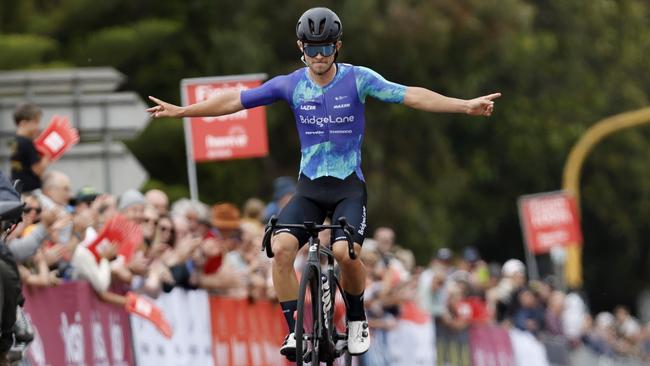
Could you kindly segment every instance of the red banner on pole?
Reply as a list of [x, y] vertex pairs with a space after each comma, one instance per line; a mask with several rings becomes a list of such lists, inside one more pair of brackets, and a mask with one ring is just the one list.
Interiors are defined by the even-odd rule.
[[578, 245], [582, 244], [582, 237], [576, 202], [575, 198], [564, 192], [552, 192], [541, 194], [522, 196], [518, 201], [520, 220], [526, 243], [531, 252], [535, 254], [541, 254], [549, 252], [551, 248], [559, 246]]
[[[233, 114], [216, 117], [205, 117], [189, 118], [193, 159], [195, 162], [215, 160], [224, 160], [265, 156], [268, 152], [268, 142], [265, 110], [263, 106], [249, 110], [245, 109]], [[260, 74], [245, 75], [221, 77], [184, 79], [181, 86], [184, 105], [200, 102], [220, 93], [233, 90], [241, 91], [260, 86], [266, 75]]]

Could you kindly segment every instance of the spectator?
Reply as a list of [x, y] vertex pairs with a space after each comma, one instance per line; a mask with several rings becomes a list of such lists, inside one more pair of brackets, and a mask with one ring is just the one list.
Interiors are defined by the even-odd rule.
[[[132, 255], [128, 264], [124, 256], [118, 256], [116, 260], [111, 262], [112, 274], [125, 283], [130, 283], [133, 279], [133, 274], [144, 275], [147, 270], [147, 261], [144, 254], [144, 247], [138, 247]], [[121, 214], [130, 221], [141, 226], [140, 227], [142, 230], [142, 224], [145, 223], [145, 206], [146, 202], [143, 194], [134, 189], [126, 190], [119, 198], [118, 203], [118, 209]]]
[[516, 259], [510, 259], [503, 264], [502, 271], [502, 277], [497, 286], [487, 291], [487, 295], [488, 307], [491, 313], [496, 314], [496, 320], [499, 322], [511, 320], [512, 316], [519, 310], [519, 304], [518, 293], [526, 286], [525, 266], [522, 262]]
[[[50, 238], [50, 235], [54, 233], [56, 228], [62, 226], [67, 222], [68, 218], [63, 215], [56, 209], [47, 210], [43, 212], [40, 204], [34, 195], [26, 195], [24, 199], [25, 205], [22, 216], [23, 220], [15, 229], [7, 239], [7, 245], [14, 256], [17, 262], [22, 263], [26, 262], [41, 249], [42, 245]], [[48, 265], [56, 263], [63, 255], [63, 245], [52, 244], [51, 246], [42, 249], [42, 255]]]
[[630, 341], [635, 341], [640, 337], [641, 327], [638, 321], [630, 315], [628, 308], [622, 305], [618, 305], [614, 310], [615, 322], [617, 334], [622, 337]]
[[263, 229], [264, 223], [264, 203], [260, 199], [256, 198], [249, 198], [245, 203], [243, 207], [242, 217], [242, 221], [251, 223]]
[[40, 108], [33, 104], [23, 104], [15, 108], [14, 115], [14, 119], [16, 126], [16, 134], [10, 148], [11, 154], [10, 158], [11, 162], [11, 180], [20, 179], [23, 185], [22, 192], [27, 193], [37, 189], [41, 188], [41, 178], [51, 161], [45, 156], [41, 156], [34, 145], [33, 140], [39, 135], [39, 127], [42, 116], [42, 112]]
[[366, 239], [364, 245], [364, 249], [359, 256], [367, 269], [368, 283], [365, 292], [365, 305], [368, 323], [372, 333], [373, 339], [369, 352], [360, 357], [364, 365], [389, 366], [391, 359], [387, 337], [389, 331], [395, 328], [397, 324], [397, 320], [393, 314], [385, 309], [382, 299], [382, 280], [387, 267], [381, 262], [381, 258], [373, 239]]
[[157, 222], [159, 217], [158, 210], [150, 204], [147, 204], [144, 209], [143, 216], [143, 220], [141, 224], [142, 231], [144, 243], [147, 247], [150, 247], [153, 241], [155, 235], [156, 227]]
[[521, 330], [528, 331], [534, 334], [536, 334], [543, 329], [544, 321], [544, 314], [540, 307], [537, 299], [532, 291], [528, 288], [524, 288], [518, 292], [518, 299], [519, 307], [515, 312], [513, 318], [514, 326]]
[[267, 222], [273, 215], [277, 215], [281, 210], [290, 200], [295, 192], [296, 188], [295, 179], [286, 176], [275, 178], [273, 185], [274, 189], [272, 201], [268, 203], [264, 211], [264, 222]]
[[453, 331], [458, 331], [466, 329], [470, 324], [472, 317], [472, 306], [466, 301], [467, 291], [466, 283], [453, 281], [447, 289], [448, 293], [448, 297], [447, 306], [442, 316], [442, 321], [447, 328]]
[[162, 190], [156, 189], [151, 189], [145, 193], [145, 199], [147, 203], [151, 205], [157, 210], [160, 215], [168, 214], [169, 210], [169, 201], [168, 197]]
[[43, 177], [42, 194], [38, 194], [39, 201], [44, 209], [49, 209], [53, 207], [57, 207], [69, 213], [68, 205], [72, 197], [71, 192], [71, 183], [69, 177], [64, 173], [57, 171], [48, 171]]
[[470, 246], [464, 249], [462, 260], [459, 266], [459, 268], [466, 270], [470, 275], [470, 280], [474, 288], [481, 291], [487, 288], [489, 280], [489, 271], [486, 263], [481, 258], [479, 251], [475, 248]]
[[145, 198], [138, 190], [131, 189], [124, 192], [120, 197], [118, 203], [118, 210], [128, 219], [136, 223], [140, 223], [144, 220]]
[[377, 244], [377, 248], [381, 256], [381, 258], [384, 263], [384, 265], [389, 266], [391, 261], [394, 257], [393, 251], [395, 243], [395, 235], [394, 231], [390, 228], [386, 227], [380, 227], [375, 230], [373, 237]]
[[[245, 278], [246, 272], [246, 265], [241, 252], [236, 251], [241, 243], [240, 212], [236, 206], [230, 203], [222, 203], [212, 206], [212, 225], [219, 231], [219, 237], [210, 242], [211, 246], [210, 252], [213, 256], [206, 258], [206, 263], [203, 267], [199, 277], [199, 285], [203, 288], [222, 293], [226, 293], [235, 290], [242, 290], [246, 282]], [[241, 296], [243, 292], [240, 291], [236, 293]], [[218, 266], [213, 264], [220, 261]]]
[[207, 205], [187, 199], [180, 199], [172, 204], [172, 215], [175, 219], [182, 216], [185, 220], [185, 223], [187, 227], [187, 232], [194, 237], [203, 237], [205, 230], [203, 223], [209, 222], [209, 212], [210, 210]]
[[545, 330], [551, 335], [555, 336], [559, 336], [564, 335], [562, 323], [562, 314], [564, 310], [564, 300], [565, 296], [563, 292], [557, 291], [553, 291], [549, 299], [545, 315]]
[[70, 201], [70, 205], [74, 207], [74, 212], [80, 212], [84, 210], [89, 209], [96, 198], [102, 194], [98, 190], [91, 186], [82, 186], [75, 195]]
[[449, 273], [453, 272], [453, 263], [452, 263], [454, 255], [452, 250], [448, 248], [444, 247], [438, 249], [435, 256], [433, 260], [433, 265], [440, 268], [446, 272]]
[[576, 344], [578, 343], [580, 338], [583, 334], [584, 321], [587, 314], [587, 308], [585, 303], [581, 296], [576, 292], [570, 292], [565, 296], [564, 309], [562, 316], [563, 333], [571, 343]]
[[438, 258], [432, 260], [429, 266], [419, 277], [418, 290], [418, 298], [420, 306], [431, 314], [433, 322], [436, 327], [440, 324], [443, 315], [446, 311], [448, 294], [446, 290], [447, 274], [447, 267], [439, 262]]

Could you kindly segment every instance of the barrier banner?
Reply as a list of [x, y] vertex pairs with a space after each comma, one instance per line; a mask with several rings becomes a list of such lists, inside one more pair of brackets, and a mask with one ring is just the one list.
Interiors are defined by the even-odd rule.
[[286, 325], [278, 305], [265, 301], [260, 301], [252, 303], [247, 300], [218, 297], [210, 297], [210, 310], [211, 316], [214, 366], [277, 365], [287, 364], [286, 359], [279, 354], [279, 349], [287, 333]]
[[173, 337], [169, 339], [165, 338], [149, 321], [137, 316], [131, 316], [131, 323], [133, 335], [133, 343], [136, 361], [138, 366], [168, 366], [200, 365], [213, 366], [211, 343], [210, 313], [208, 295], [205, 290], [187, 290], [180, 288], [176, 288], [171, 292], [160, 295], [155, 301], [156, 305], [163, 309], [173, 331]]
[[73, 366], [98, 365], [126, 366], [134, 364], [131, 348], [131, 337], [127, 314], [121, 307], [101, 302], [87, 282], [69, 282], [56, 287], [44, 288], [25, 288], [23, 292], [26, 298], [25, 309], [35, 328], [35, 339], [28, 349], [27, 358], [31, 365], [56, 366], [60, 365]]
[[544, 346], [536, 337], [529, 332], [520, 330], [516, 328], [513, 328], [508, 331], [509, 338], [512, 345], [513, 358], [516, 366], [550, 366]]
[[435, 355], [433, 347], [434, 343], [434, 334], [433, 325], [430, 316], [419, 309], [415, 303], [411, 302], [403, 304], [397, 326], [388, 333], [386, 339], [386, 345], [390, 350], [390, 365], [435, 365]]
[[501, 328], [494, 326], [475, 326], [470, 328], [469, 333], [470, 353], [473, 366], [488, 366], [492, 365], [509, 366], [514, 366], [516, 365], [508, 332]]

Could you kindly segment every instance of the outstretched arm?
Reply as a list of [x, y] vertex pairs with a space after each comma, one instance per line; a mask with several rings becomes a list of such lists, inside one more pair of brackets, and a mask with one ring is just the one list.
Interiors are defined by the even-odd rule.
[[419, 87], [407, 87], [403, 102], [407, 106], [425, 111], [436, 112], [463, 113], [476, 116], [490, 116], [493, 110], [494, 100], [502, 95], [499, 93], [495, 93], [468, 100], [447, 97], [427, 89]]
[[237, 112], [244, 108], [241, 102], [239, 90], [228, 90], [217, 94], [201, 102], [185, 106], [177, 106], [163, 101], [152, 96], [148, 98], [157, 105], [146, 110], [155, 118], [168, 117], [194, 117], [217, 116], [225, 115]]

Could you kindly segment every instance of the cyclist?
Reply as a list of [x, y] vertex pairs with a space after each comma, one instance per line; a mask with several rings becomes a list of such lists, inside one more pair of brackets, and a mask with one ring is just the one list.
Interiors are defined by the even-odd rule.
[[[385, 102], [400, 103], [413, 108], [433, 112], [451, 112], [482, 116], [491, 115], [495, 98], [501, 95], [497, 93], [468, 100], [447, 97], [424, 88], [403, 86], [386, 80], [371, 69], [335, 62], [342, 45], [342, 24], [338, 16], [330, 9], [319, 7], [307, 10], [299, 19], [296, 27], [297, 43], [305, 67], [286, 75], [277, 76], [257, 88], [244, 91], [226, 91], [196, 104], [181, 107], [150, 97], [157, 104], [147, 110], [154, 117], [218, 116], [283, 100], [289, 104], [293, 110], [300, 139], [302, 156], [296, 193], [279, 214], [278, 223], [301, 223], [307, 220], [321, 223], [328, 213], [332, 215], [333, 222], [344, 215], [354, 227], [355, 251], [360, 252], [366, 231], [366, 188], [361, 169], [361, 147], [364, 131], [364, 108], [366, 96], [370, 96]], [[271, 244], [275, 255], [272, 268], [274, 286], [290, 331], [281, 349], [281, 353], [291, 360], [295, 359], [294, 314], [297, 307], [298, 282], [292, 265], [298, 250], [309, 238], [304, 230], [277, 229]], [[347, 243], [342, 232], [334, 232], [333, 251], [342, 271], [342, 284], [348, 304], [348, 349], [351, 354], [362, 354], [368, 350], [370, 341], [363, 305], [363, 295], [365, 284], [365, 269], [361, 261], [349, 259], [347, 251]]]

